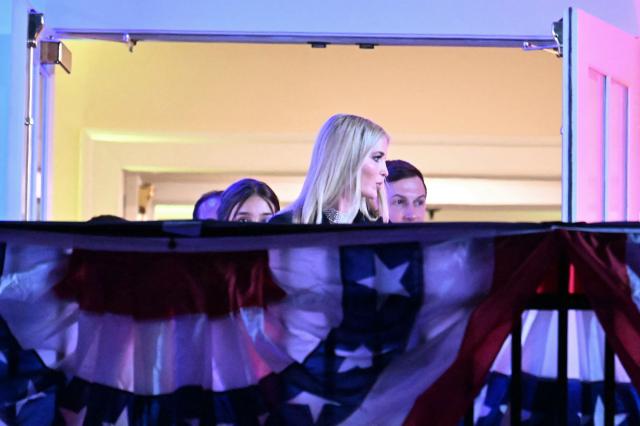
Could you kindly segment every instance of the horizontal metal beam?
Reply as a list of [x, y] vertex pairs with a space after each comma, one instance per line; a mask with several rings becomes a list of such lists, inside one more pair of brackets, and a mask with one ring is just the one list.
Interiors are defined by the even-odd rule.
[[567, 308], [570, 310], [592, 310], [592, 307], [585, 295], [569, 294], [563, 297], [556, 294], [539, 294], [530, 299], [527, 303], [525, 309], [530, 310], [558, 310], [560, 306], [566, 303]]
[[108, 32], [82, 31], [67, 29], [52, 30], [56, 38], [85, 39], [92, 39], [127, 43], [145, 41], [198, 42], [231, 43], [297, 44], [308, 44], [316, 47], [334, 45], [354, 45], [370, 47], [377, 46], [447, 46], [490, 47], [523, 47], [523, 43], [544, 44], [554, 43], [553, 37], [493, 37], [489, 36], [485, 37], [421, 35], [358, 35], [336, 34], [300, 33], [245, 33], [239, 32], [233, 33], [195, 32], [191, 33], [169, 32], [138, 32], [116, 31]]

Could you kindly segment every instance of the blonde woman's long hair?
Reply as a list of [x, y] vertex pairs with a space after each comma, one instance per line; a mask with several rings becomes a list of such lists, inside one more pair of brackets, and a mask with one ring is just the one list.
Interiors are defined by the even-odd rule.
[[313, 150], [309, 169], [300, 194], [287, 210], [291, 210], [293, 215], [293, 223], [314, 224], [322, 224], [323, 210], [336, 206], [341, 199], [347, 199], [350, 203], [346, 216], [350, 224], [360, 211], [368, 220], [375, 220], [382, 216], [384, 222], [388, 222], [388, 208], [384, 184], [378, 188], [377, 200], [369, 200], [361, 195], [361, 170], [365, 160], [379, 140], [383, 138], [389, 141], [389, 137], [382, 127], [365, 118], [353, 115], [338, 114], [329, 118], [319, 131]]

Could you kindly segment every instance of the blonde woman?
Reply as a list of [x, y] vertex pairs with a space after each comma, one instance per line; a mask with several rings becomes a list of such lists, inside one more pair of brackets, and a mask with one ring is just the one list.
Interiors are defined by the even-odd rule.
[[385, 162], [389, 137], [382, 127], [367, 119], [359, 116], [338, 114], [328, 119], [321, 129], [315, 143], [308, 173], [299, 197], [287, 208], [271, 219], [270, 223], [330, 224], [339, 224], [362, 223], [377, 221], [388, 222], [388, 210], [384, 182], [388, 173]]

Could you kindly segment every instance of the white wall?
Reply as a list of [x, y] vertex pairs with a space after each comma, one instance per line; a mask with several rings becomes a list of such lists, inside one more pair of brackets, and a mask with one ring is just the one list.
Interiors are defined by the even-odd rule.
[[[133, 199], [132, 205], [137, 205], [136, 197], [122, 197], [126, 173], [142, 176], [144, 181], [156, 185], [155, 199], [156, 203], [193, 204], [202, 193], [215, 189], [222, 189], [241, 177], [251, 177], [267, 182], [279, 196], [282, 203], [289, 204], [299, 194], [312, 148], [314, 135], [259, 135], [253, 134], [198, 137], [188, 134], [137, 134], [137, 138], [130, 135], [86, 129], [82, 137], [80, 181], [82, 185], [82, 221], [101, 214], [123, 215], [123, 199]], [[543, 210], [552, 212], [545, 220], [558, 220], [560, 216], [559, 138], [531, 137], [527, 143], [510, 139], [502, 141], [491, 138], [486, 141], [457, 139], [444, 140], [440, 138], [415, 140], [394, 134], [390, 149], [390, 158], [408, 158], [423, 170], [428, 170], [429, 206], [444, 207], [443, 214], [448, 215], [451, 208], [484, 208], [520, 210], [520, 214], [508, 220], [536, 220], [529, 215]], [[268, 155], [273, 152], [287, 153], [286, 157], [303, 159], [302, 164], [283, 160], [282, 155]], [[438, 167], [426, 167], [423, 160], [439, 158]], [[444, 157], [439, 153], [444, 150], [456, 154]], [[212, 155], [214, 151], [225, 155]]]
[[73, 0], [35, 0], [47, 16], [48, 27], [60, 30], [84, 31], [88, 30], [103, 31], [119, 30], [132, 31], [274, 34], [306, 33], [344, 35], [392, 36], [411, 35], [451, 37], [455, 36], [482, 37], [550, 37], [551, 23], [562, 17], [568, 6], [578, 7], [633, 34], [638, 34], [637, 2], [633, 0], [532, 0], [528, 1], [504, 0], [411, 0], [399, 1], [377, 0], [327, 0], [314, 2], [297, 0], [254, 0], [240, 1], [218, 0], [194, 0], [187, 2], [177, 2], [173, 0], [123, 0], [101, 1]]
[[26, 72], [26, 44], [28, 13], [30, 6], [29, 2], [25, 0], [0, 1], [0, 220], [19, 220], [21, 215], [21, 184], [23, 161], [23, 146], [25, 134], [24, 120], [25, 116]]

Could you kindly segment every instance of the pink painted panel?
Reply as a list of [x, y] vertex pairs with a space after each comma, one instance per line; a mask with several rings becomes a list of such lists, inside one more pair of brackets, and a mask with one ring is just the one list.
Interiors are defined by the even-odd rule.
[[630, 221], [640, 221], [640, 122], [640, 89], [637, 84], [628, 94], [628, 143], [626, 156], [627, 162], [627, 208], [626, 219]]
[[580, 124], [578, 131], [580, 142], [577, 147], [577, 174], [579, 178], [576, 194], [578, 203], [578, 212], [580, 216], [580, 221], [597, 222], [604, 220], [603, 208], [604, 202], [604, 155], [603, 151], [605, 130], [605, 76], [592, 69], [586, 69], [582, 87], [583, 91], [580, 95], [588, 97], [589, 101], [580, 104], [581, 108], [579, 112]]
[[605, 221], [622, 221], [626, 220], [627, 176], [626, 154], [628, 139], [627, 135], [628, 95], [627, 87], [609, 78], [606, 93], [606, 107], [607, 111], [606, 122], [605, 159]]
[[572, 81], [571, 89], [572, 105], [571, 123], [564, 124], [572, 127], [570, 149], [573, 172], [569, 179], [572, 198], [565, 196], [563, 202], [572, 204], [570, 220], [591, 222], [625, 220], [638, 221], [640, 216], [640, 42], [635, 37], [580, 10], [574, 10], [571, 15], [572, 25], [571, 37]]

